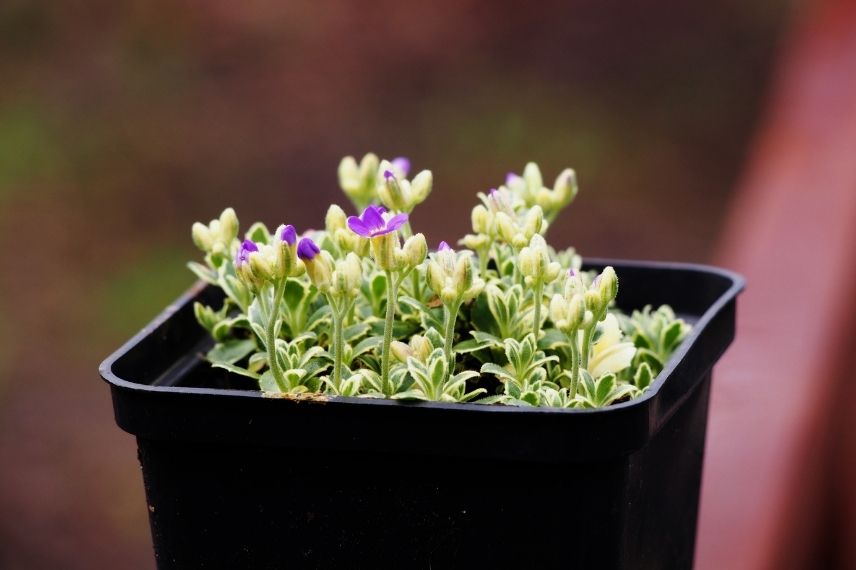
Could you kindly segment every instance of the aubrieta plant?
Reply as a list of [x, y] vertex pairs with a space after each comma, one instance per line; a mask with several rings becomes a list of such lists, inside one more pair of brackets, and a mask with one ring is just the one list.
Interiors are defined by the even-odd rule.
[[595, 409], [642, 395], [691, 328], [666, 306], [623, 314], [615, 306], [619, 278], [611, 266], [597, 274], [581, 271], [581, 258], [571, 249], [556, 251], [544, 239], [551, 222], [575, 199], [578, 189], [574, 170], [561, 171], [552, 187], [545, 187], [539, 166], [530, 162], [520, 175], [509, 173], [503, 185], [479, 195], [480, 203], [471, 210], [472, 232], [459, 241], [460, 250], [443, 241], [431, 254], [423, 234], [411, 231], [410, 213], [431, 194], [434, 176], [426, 169], [409, 178], [410, 162], [402, 157], [387, 162], [370, 153], [359, 162], [349, 156], [339, 164], [339, 184], [358, 212], [350, 216], [338, 205], [329, 206], [324, 229], [300, 232], [292, 225], [280, 225], [274, 232], [256, 222], [241, 236], [236, 213], [230, 208], [208, 224], [195, 223], [192, 238], [205, 255], [204, 264], [192, 262], [188, 265], [201, 279], [222, 289], [226, 300], [220, 309], [194, 304], [197, 321], [212, 334], [215, 345], [206, 355], [213, 366], [256, 380], [266, 396], [344, 396]]

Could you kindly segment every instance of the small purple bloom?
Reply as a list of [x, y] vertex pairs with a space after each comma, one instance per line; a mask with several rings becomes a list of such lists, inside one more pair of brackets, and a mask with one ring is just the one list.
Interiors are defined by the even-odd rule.
[[304, 261], [311, 260], [320, 253], [320, 248], [315, 244], [313, 240], [309, 238], [302, 238], [298, 244], [297, 249], [297, 253], [299, 258]]
[[379, 206], [370, 205], [366, 208], [361, 216], [350, 216], [347, 221], [350, 229], [355, 233], [363, 237], [369, 238], [393, 232], [406, 223], [409, 215], [402, 213], [385, 220], [386, 210]]
[[240, 267], [249, 260], [250, 253], [259, 251], [258, 247], [252, 240], [245, 239], [242, 243], [236, 255], [235, 262], [236, 269]]
[[576, 272], [573, 268], [569, 268], [568, 272], [568, 276], [573, 278], [574, 277], [576, 276]]
[[392, 166], [402, 173], [403, 176], [406, 177], [410, 171], [411, 165], [410, 160], [405, 157], [397, 157], [391, 161]]
[[394, 173], [390, 170], [385, 170], [383, 174], [384, 178], [387, 180], [388, 180], [395, 177]]
[[441, 241], [438, 248], [438, 251], [443, 251], [450, 250], [452, 249], [447, 242], [443, 241]]
[[280, 231], [277, 236], [280, 240], [287, 243], [288, 245], [292, 246], [296, 243], [297, 239], [297, 233], [293, 225], [285, 225]]
[[520, 179], [520, 176], [513, 172], [508, 172], [506, 178], [506, 185], [509, 186], [517, 180]]

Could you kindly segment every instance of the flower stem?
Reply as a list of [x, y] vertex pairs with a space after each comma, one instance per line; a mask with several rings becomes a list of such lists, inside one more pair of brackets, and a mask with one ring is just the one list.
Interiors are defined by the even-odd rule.
[[460, 307], [460, 303], [455, 303], [451, 305], [444, 305], [444, 353], [449, 365], [449, 377], [454, 373], [454, 354], [452, 348], [454, 333], [454, 329], [458, 312]]
[[268, 318], [266, 334], [267, 338], [268, 360], [270, 371], [275, 381], [281, 392], [288, 392], [288, 387], [286, 384], [279, 366], [276, 350], [276, 321], [278, 320], [280, 303], [284, 289], [285, 279], [275, 282], [272, 302], [268, 314]]
[[571, 381], [569, 389], [569, 394], [572, 399], [576, 396], [578, 385], [580, 362], [579, 348], [577, 344], [578, 340], [578, 333], [576, 329], [572, 330], [569, 338], [569, 342], [571, 355]]
[[381, 377], [382, 383], [382, 390], [385, 395], [389, 395], [390, 347], [392, 339], [393, 327], [393, 322], [395, 310], [395, 289], [397, 289], [397, 283], [393, 283], [393, 277], [391, 271], [386, 271], [387, 283], [387, 301], [383, 341], [382, 352], [382, 373]]
[[543, 283], [539, 280], [535, 285], [533, 289], [534, 297], [534, 318], [533, 329], [536, 346], [539, 337], [541, 322], [541, 313], [543, 301]]
[[328, 295], [328, 300], [331, 311], [331, 318], [333, 322], [333, 356], [334, 362], [333, 383], [336, 393], [339, 393], [341, 384], [341, 374], [344, 345], [343, 324], [344, 313], [332, 297]]

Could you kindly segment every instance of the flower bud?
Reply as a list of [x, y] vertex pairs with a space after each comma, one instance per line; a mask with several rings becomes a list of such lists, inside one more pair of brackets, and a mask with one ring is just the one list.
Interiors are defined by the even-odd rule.
[[552, 322], [561, 330], [567, 329], [567, 303], [563, 296], [554, 293], [549, 305], [549, 315]]
[[415, 335], [411, 337], [410, 343], [410, 347], [412, 351], [412, 355], [420, 361], [425, 362], [434, 349], [433, 345], [429, 339], [422, 335]]
[[433, 184], [433, 176], [431, 170], [423, 170], [416, 175], [411, 182], [411, 189], [412, 199], [411, 208], [423, 202], [428, 196], [431, 193]]
[[192, 238], [196, 246], [201, 250], [206, 253], [210, 252], [213, 246], [213, 238], [207, 225], [197, 222], [192, 225]]
[[534, 205], [526, 214], [523, 223], [523, 232], [527, 239], [531, 239], [533, 235], [541, 232], [544, 220], [543, 211], [540, 206]]
[[558, 207], [564, 207], [571, 203], [575, 198], [578, 192], [578, 186], [575, 171], [569, 168], [562, 171], [556, 179], [553, 190], [556, 202]]
[[507, 213], [503, 212], [497, 212], [495, 219], [499, 236], [502, 240], [508, 243], [513, 243], [516, 235], [519, 233], [515, 223]]
[[616, 297], [618, 290], [618, 281], [617, 276], [614, 270], [611, 266], [607, 266], [600, 275], [600, 280], [598, 286], [601, 298], [601, 302], [604, 307], [608, 305]]
[[389, 209], [404, 212], [409, 211], [410, 200], [409, 191], [409, 185], [405, 185], [406, 181], [399, 182], [392, 170], [388, 169], [383, 171], [383, 179], [378, 188], [378, 195], [382, 203]]
[[474, 207], [471, 213], [471, 219], [473, 232], [477, 234], [491, 234], [493, 229], [494, 222], [493, 215], [485, 206], [480, 204]]
[[572, 329], [576, 329], [583, 325], [586, 313], [584, 297], [578, 294], [573, 296], [567, 306], [566, 316], [568, 323], [568, 327]]
[[459, 296], [463, 295], [473, 284], [473, 271], [470, 252], [462, 252], [458, 257], [453, 277], [453, 281], [456, 289]]
[[404, 261], [409, 267], [416, 267], [424, 261], [427, 255], [427, 243], [425, 237], [422, 233], [417, 233], [406, 240], [403, 247]]
[[347, 228], [347, 215], [338, 205], [332, 204], [328, 210], [325, 219], [325, 230], [333, 236], [338, 230]]
[[265, 280], [271, 280], [275, 278], [275, 268], [268, 257], [259, 252], [254, 252], [249, 257], [249, 266], [256, 279]]
[[386, 271], [394, 271], [398, 269], [398, 265], [396, 257], [396, 252], [398, 249], [398, 234], [394, 232], [374, 236], [370, 239], [371, 243], [372, 256], [379, 267]]
[[359, 193], [361, 189], [361, 177], [359, 167], [353, 156], [347, 156], [342, 159], [338, 168], [338, 176], [341, 189], [349, 196]]
[[522, 249], [518, 256], [518, 266], [521, 272], [525, 276], [536, 276], [539, 271], [536, 252], [535, 253], [531, 247], [527, 246]]
[[427, 277], [429, 286], [435, 294], [440, 295], [445, 285], [445, 274], [439, 262], [433, 259], [429, 261], [427, 268]]
[[595, 313], [599, 312], [601, 308], [602, 303], [600, 294], [598, 290], [587, 290], [584, 294], [585, 305], [587, 309]]
[[390, 345], [390, 349], [391, 353], [399, 362], [406, 363], [409, 357], [413, 356], [413, 351], [409, 345], [403, 342], [395, 340]]
[[479, 251], [488, 247], [492, 239], [486, 234], [466, 234], [458, 243], [468, 249]]
[[220, 240], [226, 245], [230, 244], [238, 235], [239, 231], [239, 224], [237, 216], [233, 208], [230, 207], [225, 209], [221, 214], [219, 218], [220, 226]]
[[543, 188], [543, 179], [539, 168], [535, 162], [529, 162], [524, 169], [523, 178], [526, 183], [526, 188], [527, 192], [524, 195], [524, 200], [530, 205], [534, 200], [536, 193]]

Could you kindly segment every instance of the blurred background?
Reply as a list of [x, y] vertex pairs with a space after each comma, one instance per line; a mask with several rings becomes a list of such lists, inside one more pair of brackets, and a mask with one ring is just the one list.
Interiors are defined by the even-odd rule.
[[228, 2], [74, 0], [66, 2], [3, 0], [0, 9], [0, 246], [7, 254], [0, 283], [0, 568], [153, 568], [145, 503], [133, 438], [114, 426], [108, 387], [98, 379], [97, 364], [192, 283], [184, 262], [198, 257], [190, 239], [190, 223], [215, 217], [226, 205], [234, 206], [245, 227], [254, 220], [318, 228], [330, 201], [346, 205], [337, 187], [336, 166], [343, 155], [409, 156], [415, 168], [434, 170], [435, 194], [414, 214], [413, 223], [433, 243], [465, 234], [475, 193], [495, 186], [530, 160], [538, 161], [550, 183], [564, 166], [577, 169], [581, 195], [550, 233], [553, 243], [575, 245], [584, 256], [722, 262], [723, 237], [787, 50], [806, 11], [802, 4], [769, 0], [663, 1], [657, 3], [583, 0], [530, 4], [481, 0], [430, 3], [270, 1]]

